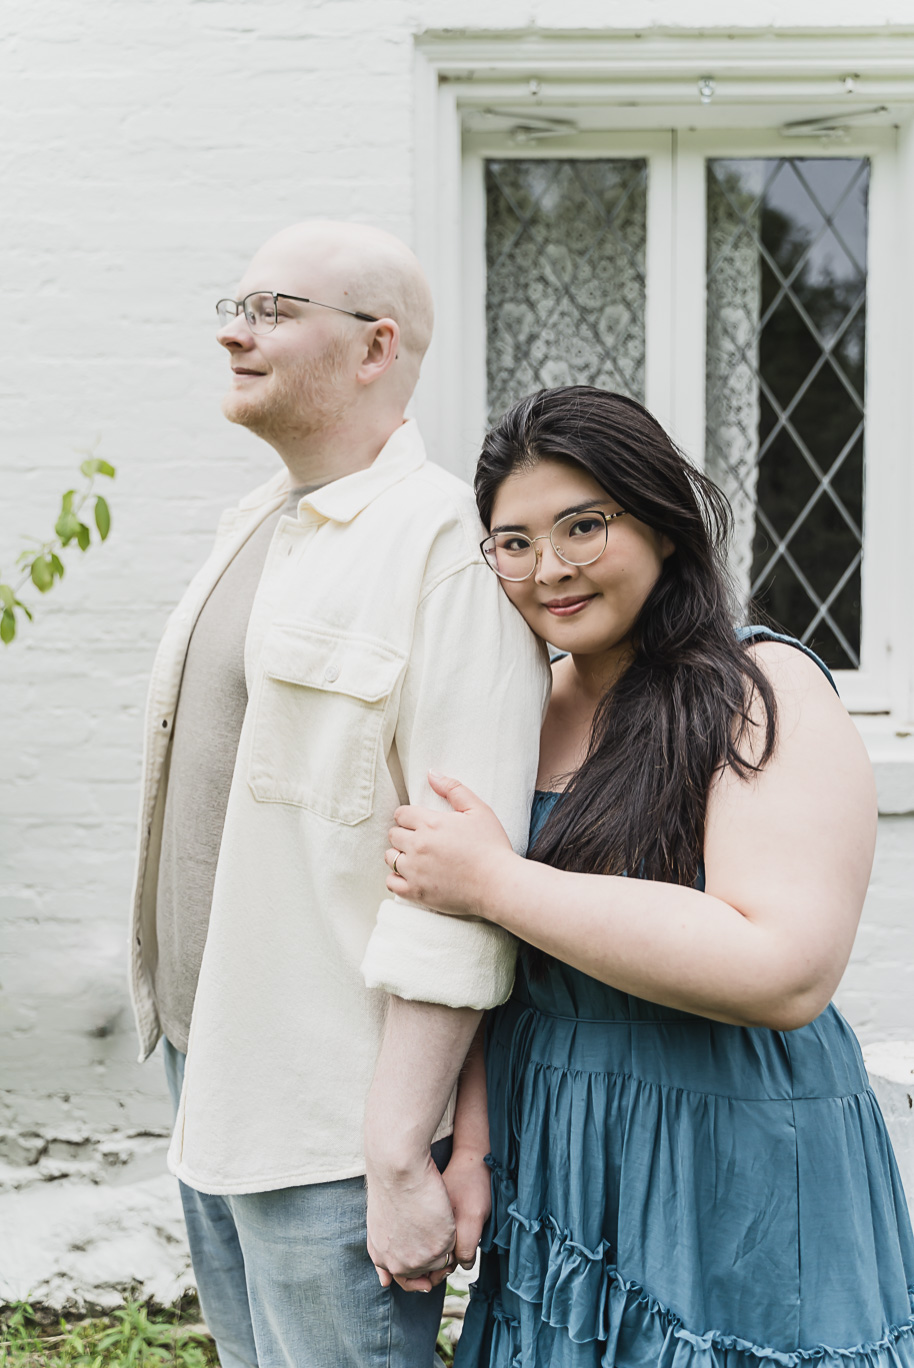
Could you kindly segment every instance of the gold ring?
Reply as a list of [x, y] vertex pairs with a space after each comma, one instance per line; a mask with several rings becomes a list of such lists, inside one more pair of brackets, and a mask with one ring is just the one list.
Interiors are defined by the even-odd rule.
[[393, 862], [392, 867], [392, 872], [400, 877], [404, 877], [398, 875], [398, 871], [397, 866], [398, 860], [403, 852], [398, 852]]

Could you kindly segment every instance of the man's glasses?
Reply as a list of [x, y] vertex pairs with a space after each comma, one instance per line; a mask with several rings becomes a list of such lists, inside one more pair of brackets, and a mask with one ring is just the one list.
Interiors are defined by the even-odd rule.
[[585, 566], [599, 559], [607, 545], [609, 522], [624, 516], [624, 510], [607, 515], [599, 510], [593, 509], [567, 515], [556, 522], [548, 535], [531, 538], [521, 533], [509, 531], [492, 534], [479, 544], [488, 564], [500, 578], [510, 581], [522, 581], [533, 575], [536, 569], [538, 555], [536, 543], [548, 538], [557, 556], [568, 564], [576, 566]]
[[343, 313], [364, 321], [377, 322], [377, 318], [364, 312], [348, 310], [311, 299], [277, 292], [260, 291], [249, 294], [241, 302], [225, 298], [217, 301], [216, 308], [219, 329], [229, 325], [242, 311], [251, 332], [258, 335], [268, 334], [275, 329], [282, 316], [278, 301], [282, 299], [309, 304]]

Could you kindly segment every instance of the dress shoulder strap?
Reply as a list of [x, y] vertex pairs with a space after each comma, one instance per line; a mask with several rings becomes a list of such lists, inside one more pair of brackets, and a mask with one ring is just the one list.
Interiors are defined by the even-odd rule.
[[819, 656], [797, 639], [791, 636], [783, 634], [761, 625], [748, 625], [736, 629], [736, 635], [739, 640], [775, 641], [792, 646], [801, 651], [811, 659], [823, 672], [834, 690], [838, 692], [837, 686], [831, 672]]

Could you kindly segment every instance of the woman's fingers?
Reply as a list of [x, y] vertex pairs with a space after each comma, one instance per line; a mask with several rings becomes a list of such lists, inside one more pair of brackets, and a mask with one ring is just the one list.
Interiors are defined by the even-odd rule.
[[433, 1280], [431, 1276], [424, 1276], [411, 1278], [401, 1275], [393, 1279], [405, 1292], [430, 1292], [436, 1284]]
[[460, 781], [430, 769], [428, 773], [430, 787], [442, 797], [446, 798], [453, 810], [459, 812], [466, 812], [478, 807], [485, 806], [475, 793]]
[[484, 1223], [484, 1217], [481, 1213], [476, 1215], [458, 1216], [456, 1226], [456, 1244], [454, 1252], [455, 1263], [466, 1269], [470, 1269], [474, 1266]]
[[399, 866], [399, 861], [405, 858], [403, 850], [395, 848], [389, 848], [385, 854], [385, 861], [391, 870], [393, 875], [402, 879], [405, 875]]

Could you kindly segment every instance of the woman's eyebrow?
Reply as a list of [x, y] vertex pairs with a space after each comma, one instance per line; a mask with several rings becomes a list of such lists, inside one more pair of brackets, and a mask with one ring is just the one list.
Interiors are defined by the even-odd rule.
[[[600, 499], [590, 500], [564, 509], [554, 514], [554, 523], [565, 517], [592, 509], [609, 502], [614, 502], [610, 496]], [[526, 524], [503, 524], [490, 528], [490, 535], [508, 532], [517, 532], [526, 533], [528, 529]]]

